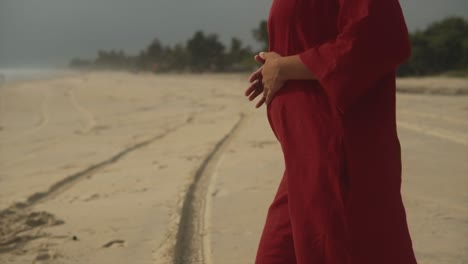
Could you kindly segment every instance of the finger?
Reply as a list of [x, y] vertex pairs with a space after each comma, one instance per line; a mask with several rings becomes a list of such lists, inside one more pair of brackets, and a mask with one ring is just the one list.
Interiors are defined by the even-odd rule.
[[268, 89], [264, 89], [263, 92], [263, 97], [265, 100], [265, 102], [268, 97], [270, 92]]
[[258, 95], [262, 94], [263, 90], [261, 89], [257, 89], [249, 96], [249, 100], [251, 101], [255, 99]]
[[[258, 89], [262, 88], [262, 86], [261, 82], [258, 80], [255, 81], [247, 88], [245, 92], [245, 96], [249, 96], [252, 92]], [[262, 90], [264, 89], [260, 89]]]
[[257, 102], [256, 107], [257, 108], [258, 108], [264, 104], [266, 99], [267, 98], [263, 97], [260, 99], [261, 100]]
[[254, 58], [257, 62], [264, 64], [265, 62], [265, 60], [258, 55], [255, 55]]
[[245, 91], [245, 96], [247, 96], [247, 97], [254, 93], [256, 90], [260, 88], [258, 85], [259, 84], [251, 86]]
[[245, 89], [244, 95], [247, 96], [251, 94], [255, 89], [258, 82], [253, 82], [255, 83], [250, 84], [246, 90]]
[[260, 52], [259, 54], [260, 58], [266, 61], [270, 55], [270, 53], [268, 52]]
[[266, 105], [269, 105], [273, 97], [274, 93], [271, 92], [269, 93], [268, 94], [265, 101]]
[[260, 69], [256, 71], [249, 77], [249, 82], [251, 83], [255, 81], [256, 80], [261, 80], [262, 78], [262, 70]]
[[258, 69], [250, 75], [248, 79], [250, 83], [251, 83], [256, 80], [261, 79], [262, 75], [262, 67], [261, 67]]

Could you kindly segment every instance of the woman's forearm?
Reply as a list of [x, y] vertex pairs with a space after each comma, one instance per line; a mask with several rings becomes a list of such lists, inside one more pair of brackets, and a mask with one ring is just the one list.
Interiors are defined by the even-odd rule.
[[279, 57], [277, 62], [279, 69], [279, 78], [283, 80], [316, 80], [315, 76], [310, 70], [301, 60], [298, 55]]

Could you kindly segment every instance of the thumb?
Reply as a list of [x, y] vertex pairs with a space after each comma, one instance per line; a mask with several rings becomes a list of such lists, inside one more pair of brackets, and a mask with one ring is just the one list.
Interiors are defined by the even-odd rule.
[[265, 60], [258, 55], [255, 55], [254, 58], [257, 62], [264, 64], [265, 62]]
[[270, 53], [268, 52], [260, 52], [259, 55], [263, 60], [267, 60], [268, 56], [269, 58]]

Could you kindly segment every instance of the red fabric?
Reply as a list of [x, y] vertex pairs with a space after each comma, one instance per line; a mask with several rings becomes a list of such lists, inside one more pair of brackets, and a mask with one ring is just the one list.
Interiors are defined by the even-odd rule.
[[270, 50], [285, 56], [299, 54], [302, 61], [317, 77], [317, 81], [288, 81], [267, 107], [267, 114], [270, 125], [282, 148], [286, 170], [274, 200], [270, 206], [256, 258], [256, 264], [416, 264], [407, 224], [406, 215], [400, 192], [401, 186], [401, 157], [395, 117], [395, 68], [409, 57], [410, 49], [407, 29], [398, 0], [273, 0], [268, 23]]

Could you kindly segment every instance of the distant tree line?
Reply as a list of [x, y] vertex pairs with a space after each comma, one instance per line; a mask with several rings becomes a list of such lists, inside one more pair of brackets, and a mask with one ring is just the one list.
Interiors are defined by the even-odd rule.
[[408, 62], [399, 68], [398, 73], [401, 76], [417, 75], [415, 76], [442, 74], [444, 73], [462, 76], [468, 76], [468, 21], [460, 17], [450, 17], [438, 22], [433, 23], [426, 29], [422, 31], [416, 31], [410, 35], [412, 47], [412, 55]]
[[[69, 65], [74, 68], [111, 69], [162, 72], [218, 72], [249, 71], [258, 66], [253, 59], [253, 55], [258, 52], [253, 50], [250, 46], [245, 46], [239, 38], [232, 38], [228, 48], [221, 42], [216, 34], [207, 34], [202, 31], [197, 31], [191, 38], [184, 43], [177, 44], [173, 46], [164, 45], [159, 39], [155, 39], [136, 56], [130, 56], [121, 51], [98, 51], [97, 58], [93, 60], [73, 59]], [[418, 76], [448, 73], [456, 75], [468, 76], [468, 21], [460, 17], [450, 17], [432, 24], [425, 30], [419, 30], [410, 34], [412, 49], [412, 56], [407, 62], [399, 67], [398, 76]], [[261, 50], [268, 50], [269, 45], [268, 41], [267, 22], [262, 20], [257, 28], [252, 31], [253, 36], [261, 46]]]
[[[103, 69], [166, 72], [217, 72], [240, 71], [249, 71], [256, 67], [256, 63], [253, 59], [254, 54], [259, 51], [255, 51], [249, 46], [245, 46], [239, 38], [232, 38], [228, 47], [221, 42], [217, 34], [207, 34], [202, 31], [196, 31], [192, 37], [183, 44], [177, 44], [173, 46], [165, 45], [157, 38], [152, 41], [149, 45], [135, 56], [126, 55], [123, 51], [110, 50], [112, 51], [98, 51], [97, 58], [92, 60], [85, 60], [77, 58], [70, 61], [70, 67], [78, 69]], [[268, 47], [268, 35], [266, 32], [266, 22], [262, 21], [257, 29], [253, 30], [252, 33], [256, 40], [264, 47]]]

